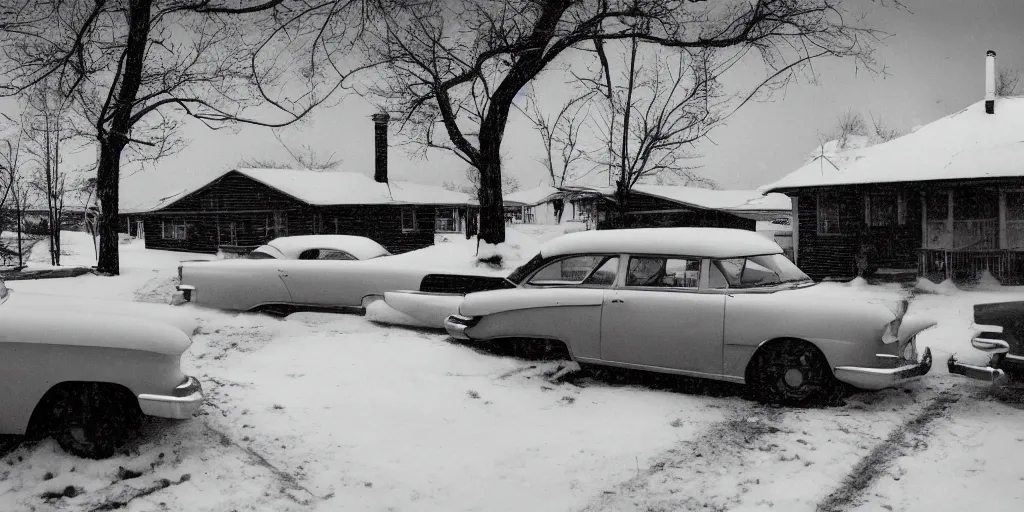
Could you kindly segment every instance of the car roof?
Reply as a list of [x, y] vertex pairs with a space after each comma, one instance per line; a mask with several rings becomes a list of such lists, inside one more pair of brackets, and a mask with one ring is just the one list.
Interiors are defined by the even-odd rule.
[[782, 248], [775, 242], [753, 231], [723, 228], [675, 227], [671, 228], [653, 228], [594, 230], [566, 234], [549, 241], [541, 247], [541, 256], [546, 257], [586, 253], [641, 253], [670, 255], [674, 254], [705, 258], [724, 258], [783, 253]]
[[302, 252], [308, 249], [330, 249], [344, 251], [361, 260], [373, 258], [387, 253], [386, 249], [374, 240], [365, 237], [350, 235], [302, 235], [296, 236], [281, 237], [271, 240], [268, 245], [278, 250], [289, 259], [297, 259]]

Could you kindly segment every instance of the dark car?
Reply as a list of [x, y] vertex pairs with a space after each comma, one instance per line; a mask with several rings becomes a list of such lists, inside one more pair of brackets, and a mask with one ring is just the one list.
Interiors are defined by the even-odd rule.
[[1014, 301], [974, 305], [974, 334], [971, 343], [973, 347], [991, 355], [988, 366], [976, 366], [959, 363], [952, 355], [948, 362], [948, 368], [950, 372], [971, 378], [988, 381], [994, 384], [1002, 384], [1010, 377], [1024, 376], [1024, 301]]

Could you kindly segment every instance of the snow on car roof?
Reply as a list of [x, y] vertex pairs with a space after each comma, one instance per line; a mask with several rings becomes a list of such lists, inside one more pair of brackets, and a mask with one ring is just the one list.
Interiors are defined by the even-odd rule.
[[736, 229], [680, 227], [676, 228], [647, 228], [587, 231], [567, 234], [549, 241], [540, 248], [542, 256], [547, 257], [570, 254], [591, 253], [628, 253], [675, 254], [698, 257], [723, 258], [767, 254], [776, 254], [784, 252], [779, 245], [756, 232]]
[[373, 258], [387, 253], [386, 249], [378, 243], [366, 237], [347, 235], [302, 235], [298, 236], [281, 237], [272, 240], [267, 244], [280, 251], [289, 259], [297, 259], [300, 253], [308, 249], [328, 249], [341, 250], [349, 253], [361, 260]]

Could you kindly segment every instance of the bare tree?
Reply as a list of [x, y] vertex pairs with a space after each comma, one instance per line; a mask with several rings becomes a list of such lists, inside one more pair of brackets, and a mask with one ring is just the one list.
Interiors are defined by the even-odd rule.
[[904, 135], [903, 131], [895, 127], [890, 126], [884, 123], [880, 114], [880, 116], [876, 119], [873, 115], [871, 117], [874, 135], [878, 142], [884, 143]]
[[1021, 75], [1020, 71], [1016, 69], [1004, 68], [998, 71], [995, 82], [995, 94], [1000, 97], [1013, 96], [1018, 93], [1018, 86], [1020, 81]]
[[[389, 8], [373, 17], [366, 34], [364, 50], [371, 60], [386, 62], [385, 76], [370, 86], [368, 91], [383, 98], [388, 107], [425, 147], [449, 150], [481, 172], [481, 239], [492, 244], [504, 241], [500, 153], [505, 128], [516, 94], [565, 54], [585, 55], [572, 50], [592, 46], [600, 56], [606, 41], [635, 39], [643, 46], [660, 46], [681, 52], [707, 50], [731, 51], [736, 58], [724, 60], [735, 64], [743, 54], [760, 56], [769, 75], [756, 90], [770, 90], [791, 80], [805, 64], [820, 57], [851, 57], [872, 68], [871, 30], [850, 25], [841, 0], [773, 0], [708, 2], [697, 0], [558, 0], [542, 2], [531, 0], [424, 0], [416, 2], [384, 2]], [[447, 135], [443, 140], [434, 133], [439, 124]]]
[[596, 92], [588, 91], [564, 103], [560, 110], [552, 117], [542, 108], [535, 91], [531, 90], [526, 96], [525, 106], [514, 105], [531, 123], [540, 137], [544, 150], [544, 155], [540, 160], [548, 172], [550, 185], [558, 189], [583, 177], [594, 169], [593, 165], [587, 166], [587, 150], [581, 136], [581, 129], [585, 126], [588, 119], [588, 101]]
[[[475, 169], [471, 167], [466, 169], [465, 174], [465, 181], [461, 182], [446, 181], [441, 185], [446, 189], [467, 194], [473, 196], [478, 196], [481, 188], [480, 173]], [[507, 174], [502, 176], [502, 194], [505, 195], [518, 191], [521, 187], [519, 180], [514, 176]]]
[[[659, 49], [647, 55], [640, 55], [641, 46], [638, 40], [629, 41], [620, 85], [613, 85], [613, 98], [601, 119], [602, 124], [597, 131], [610, 151], [597, 162], [605, 163], [615, 170], [616, 201], [622, 212], [635, 185], [671, 175], [673, 184], [708, 187], [715, 186], [714, 182], [698, 174], [690, 162], [697, 156], [693, 149], [696, 143], [721, 121], [720, 88], [712, 71], [712, 53], [707, 51], [669, 53]], [[616, 125], [622, 127], [617, 134], [612, 127]]]
[[834, 134], [834, 138], [838, 141], [838, 149], [846, 149], [850, 141], [850, 137], [856, 135], [863, 136], [867, 136], [867, 127], [862, 115], [848, 108], [847, 112], [840, 116], [838, 119]]
[[23, 256], [24, 252], [23, 239], [23, 232], [24, 210], [32, 198], [32, 188], [27, 185], [25, 159], [25, 150], [23, 142], [24, 131], [19, 126], [16, 134], [10, 138], [0, 141], [0, 169], [2, 176], [5, 202], [13, 207], [12, 215], [17, 235], [17, 250], [19, 267], [24, 265]]
[[302, 145], [301, 149], [295, 150], [285, 143], [278, 131], [274, 130], [275, 137], [291, 158], [292, 162], [263, 158], [245, 158], [238, 165], [251, 168], [286, 169], [298, 169], [324, 171], [337, 170], [342, 160], [335, 157], [336, 153], [324, 156], [315, 149], [308, 145]]
[[57, 88], [54, 80], [42, 80], [25, 97], [23, 114], [22, 118], [28, 142], [26, 147], [28, 154], [33, 155], [36, 171], [30, 182], [39, 196], [44, 197], [47, 210], [47, 234], [51, 263], [55, 266], [60, 266], [61, 242], [61, 232], [64, 222], [65, 198], [68, 191], [67, 182], [68, 173], [63, 165], [63, 156], [66, 145], [71, 144], [75, 136], [68, 122], [70, 117], [67, 108], [70, 103], [70, 98]]
[[[142, 0], [78, 2], [37, 2], [33, 0], [14, 0], [0, 14], [0, 44], [6, 49], [0, 56], [0, 95], [20, 95], [44, 79], [55, 79], [74, 100], [82, 132], [96, 139], [100, 147], [97, 170], [100, 246], [97, 269], [103, 273], [118, 274], [118, 187], [123, 156], [155, 159], [179, 148], [181, 140], [174, 135], [184, 115], [216, 128], [237, 122], [281, 127], [301, 118], [343, 85], [345, 72], [337, 61], [310, 60], [306, 62], [293, 58], [297, 49], [315, 47], [330, 55], [343, 41], [337, 37], [323, 38], [324, 32], [311, 25], [315, 6], [282, 0]], [[258, 119], [249, 115], [256, 106], [268, 107]]]

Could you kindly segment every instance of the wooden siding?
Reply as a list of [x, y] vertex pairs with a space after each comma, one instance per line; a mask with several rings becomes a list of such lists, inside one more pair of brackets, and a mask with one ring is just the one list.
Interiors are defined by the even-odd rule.
[[799, 223], [799, 239], [797, 243], [799, 253], [796, 257], [802, 270], [816, 281], [826, 277], [841, 278], [853, 278], [856, 274], [856, 256], [859, 248], [856, 233], [863, 222], [863, 201], [851, 196], [844, 197], [846, 209], [840, 221], [845, 223], [847, 233], [823, 235], [818, 235], [818, 203], [816, 191], [797, 194], [799, 205], [798, 218], [794, 221]]
[[[348, 234], [368, 237], [376, 241], [393, 253], [399, 253], [434, 245], [436, 206], [366, 205], [320, 207], [306, 204], [241, 174], [233, 172], [159, 211], [143, 214], [146, 248], [204, 253], [216, 253], [220, 245], [254, 246], [263, 244], [277, 237], [314, 234]], [[417, 230], [402, 230], [402, 209], [414, 208], [417, 216]], [[184, 238], [164, 238], [164, 227], [183, 224], [187, 226]]]

